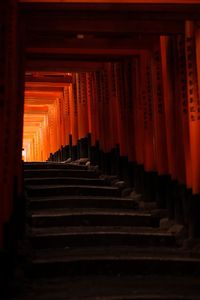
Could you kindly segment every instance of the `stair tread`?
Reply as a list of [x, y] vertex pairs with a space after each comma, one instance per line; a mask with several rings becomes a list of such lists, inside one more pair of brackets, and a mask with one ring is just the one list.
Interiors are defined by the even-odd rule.
[[61, 172], [71, 172], [69, 173], [73, 172], [76, 173], [77, 171], [84, 174], [91, 173], [92, 173], [96, 174], [97, 172], [84, 167], [83, 169], [73, 168], [71, 169], [67, 167], [65, 168], [60, 168], [62, 169], [57, 168], [56, 170], [56, 168], [52, 168], [51, 170], [51, 168], [31, 169], [32, 168], [28, 169], [24, 169], [25, 175], [27, 174], [25, 173], [33, 173], [38, 174], [40, 172], [48, 173], [49, 172], [56, 172], [54, 173]]
[[158, 229], [160, 228], [146, 227], [137, 227], [129, 226], [131, 227], [117, 226], [86, 226], [88, 227], [80, 226], [68, 226], [66, 227], [44, 227], [32, 228], [32, 231], [33, 235], [59, 235], [72, 234], [70, 235], [77, 234], [107, 234], [111, 233], [116, 234], [126, 234], [147, 235], [166, 236], [171, 236], [169, 237], [175, 236], [169, 232]]
[[42, 185], [27, 185], [26, 188], [29, 189], [45, 189], [49, 189], [66, 188], [78, 188], [89, 189], [93, 189], [110, 190], [119, 190], [119, 188], [118, 187], [106, 186], [90, 185], [84, 186], [86, 185], [74, 185], [70, 184], [70, 185], [65, 184], [55, 185], [44, 185], [40, 184]]
[[64, 216], [68, 216], [75, 215], [73, 216], [80, 215], [103, 215], [124, 216], [131, 216], [136, 217], [140, 216], [145, 217], [154, 217], [154, 215], [148, 212], [138, 211], [134, 211], [130, 209], [122, 209], [124, 210], [119, 209], [115, 209], [111, 208], [112, 209], [94, 208], [82, 208], [84, 209], [79, 208], [75, 208], [69, 209], [71, 208], [64, 209], [59, 208], [57, 209], [45, 209], [34, 212], [32, 212], [32, 217], [45, 217], [47, 216], [51, 217]]
[[[46, 196], [40, 197], [42, 196], [35, 198], [37, 197], [26, 196], [27, 200], [32, 201], [42, 201], [64, 200], [73, 200], [79, 199], [84, 201], [85, 200], [92, 200], [92, 199], [96, 200], [107, 201], [108, 199], [114, 201], [124, 201], [135, 202], [135, 200], [134, 198], [124, 197], [103, 196], [96, 196], [90, 195], [86, 196], [80, 195], [73, 195], [65, 196], [59, 195], [61, 196], [54, 195], [56, 196]], [[137, 196], [136, 199], [138, 198]]]
[[71, 169], [69, 168], [76, 169], [88, 170], [88, 166], [84, 165], [77, 164], [73, 163], [68, 163], [50, 162], [32, 162], [30, 163], [24, 163], [24, 168], [26, 171], [29, 167], [30, 168], [32, 169], [40, 167], [43, 169], [51, 167], [56, 167], [62, 169], [62, 168], [67, 169]]
[[53, 179], [57, 180], [59, 179], [70, 180], [76, 180], [89, 181], [93, 182], [92, 181], [96, 182], [97, 181], [101, 182], [105, 182], [105, 179], [99, 178], [89, 178], [73, 177], [69, 176], [65, 177], [61, 177], [55, 176], [57, 177], [48, 177], [36, 178], [38, 177], [27, 178], [23, 179], [25, 180], [25, 182], [31, 181], [35, 181], [50, 180], [55, 180]]
[[[37, 209], [30, 209], [32, 216], [32, 227], [30, 231], [30, 239], [32, 246], [32, 265], [30, 265], [33, 276], [61, 276], [83, 274], [116, 274], [120, 272], [124, 274], [144, 274], [148, 272], [154, 274], [171, 274], [171, 269], [175, 266], [174, 274], [182, 273], [187, 274], [199, 274], [200, 264], [200, 254], [191, 252], [181, 248], [178, 234], [169, 230], [159, 228], [159, 222], [162, 215], [159, 209], [142, 209], [138, 207], [138, 201], [139, 195], [135, 194], [135, 197], [121, 197], [121, 188], [109, 185], [105, 179], [99, 177], [98, 173], [77, 167], [71, 169], [65, 168], [56, 168], [56, 164], [49, 165], [45, 168], [38, 166], [34, 170], [26, 170], [28, 176], [25, 180], [27, 199], [32, 207]], [[101, 200], [104, 203], [101, 208]], [[105, 206], [108, 200], [108, 207]]]
[[199, 278], [183, 276], [173, 276], [168, 275], [163, 277], [154, 275], [132, 276], [107, 276], [99, 275], [95, 276], [88, 275], [86, 276], [80, 276], [72, 277], [70, 276], [54, 278], [45, 278], [29, 279], [21, 289], [25, 290], [25, 295], [23, 294], [22, 299], [29, 300], [35, 299], [44, 300], [73, 300], [77, 299], [94, 300], [155, 300], [199, 300], [200, 287], [199, 282]]
[[112, 276], [98, 275], [94, 276], [88, 275], [86, 276], [80, 276], [72, 277], [70, 276], [54, 278], [39, 278], [26, 281], [21, 289], [26, 290], [21, 299], [27, 300], [27, 299], [31, 300], [36, 298], [40, 300], [76, 300], [74, 299], [97, 300], [199, 300], [200, 287], [199, 283], [199, 279], [191, 276], [161, 276], [144, 275], [142, 276]]
[[36, 263], [59, 261], [59, 262], [76, 261], [82, 260], [86, 261], [105, 260], [122, 260], [126, 261], [133, 260], [131, 261], [144, 260], [151, 261], [155, 260], [162, 261], [172, 261], [183, 262], [200, 263], [200, 257], [193, 257], [192, 254], [177, 248], [159, 248], [159, 254], [156, 247], [152, 248], [138, 248], [130, 246], [114, 247], [107, 247], [67, 247], [64, 249], [47, 249], [37, 250], [33, 259], [33, 262]]

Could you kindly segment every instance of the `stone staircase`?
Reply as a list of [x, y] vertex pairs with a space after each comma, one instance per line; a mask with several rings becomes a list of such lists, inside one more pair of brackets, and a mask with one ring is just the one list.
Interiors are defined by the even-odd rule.
[[109, 299], [149, 299], [185, 299], [189, 300], [200, 299], [200, 257], [197, 252], [182, 247], [178, 236], [168, 229], [162, 230], [159, 225], [162, 212], [158, 210], [145, 210], [140, 208], [138, 195], [122, 197], [122, 190], [116, 186], [112, 186], [108, 180], [99, 176], [98, 172], [83, 165], [55, 163], [34, 163], [25, 165], [25, 175], [26, 197], [29, 215], [28, 221], [29, 235], [32, 249], [24, 279], [23, 288], [18, 288], [18, 293], [13, 292], [12, 299], [59, 299], [96, 299], [100, 300]]

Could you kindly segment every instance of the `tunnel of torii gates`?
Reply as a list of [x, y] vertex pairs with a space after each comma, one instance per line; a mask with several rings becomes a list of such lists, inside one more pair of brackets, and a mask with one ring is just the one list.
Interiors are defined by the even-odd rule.
[[[200, 237], [200, 111], [200, 20], [184, 20], [183, 29], [178, 25], [172, 30], [176, 21], [170, 21], [172, 33], [165, 35], [159, 33], [165, 30], [164, 25], [155, 27], [158, 32], [144, 42], [140, 35], [133, 46], [121, 51], [119, 45], [106, 49], [101, 49], [101, 38], [97, 43], [97, 48], [83, 49], [81, 54], [92, 55], [92, 59], [83, 61], [73, 59], [71, 64], [56, 68], [56, 61], [51, 69], [40, 68], [36, 58], [28, 60], [34, 52], [34, 47], [24, 45], [29, 55], [25, 63], [25, 68], [21, 67], [24, 63], [23, 56], [19, 54], [23, 45], [19, 41], [19, 30], [17, 16], [16, 1], [10, 0], [9, 13], [5, 14], [3, 3], [0, 7], [1, 19], [0, 52], [0, 161], [0, 240], [1, 248], [5, 246], [5, 236], [12, 232], [10, 224], [15, 224], [14, 231], [18, 231], [17, 227], [22, 226], [19, 219], [23, 219], [23, 169], [22, 154], [25, 161], [64, 161], [71, 157], [75, 159], [82, 157], [88, 157], [93, 165], [98, 164], [103, 173], [118, 175], [138, 192], [144, 194], [145, 201], [157, 201], [158, 207], [167, 208], [169, 218], [187, 226], [190, 237]], [[85, 39], [84, 34], [77, 34], [77, 43]], [[38, 25], [39, 19], [33, 20], [32, 32]], [[33, 43], [34, 34], [30, 39], [26, 38], [25, 43]], [[51, 53], [52, 48], [46, 49], [47, 53]], [[114, 25], [108, 28], [114, 31]], [[40, 51], [45, 51], [43, 44]], [[101, 52], [105, 54], [100, 60]], [[40, 43], [45, 38], [43, 34]], [[62, 29], [62, 22], [58, 24]]]

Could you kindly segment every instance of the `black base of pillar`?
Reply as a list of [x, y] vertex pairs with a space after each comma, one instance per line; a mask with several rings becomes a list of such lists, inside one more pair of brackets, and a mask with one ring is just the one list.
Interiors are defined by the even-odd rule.
[[155, 172], [144, 172], [144, 201], [147, 202], [155, 202], [156, 200], [156, 191], [157, 173]]
[[88, 146], [87, 144], [88, 148], [87, 150], [88, 152], [88, 159], [90, 160], [91, 155], [90, 151], [91, 147], [91, 139], [92, 141], [91, 133], [88, 133], [88, 138], [87, 136], [88, 142]]
[[87, 137], [80, 139], [78, 142], [78, 154], [79, 158], [88, 158], [88, 138]]
[[136, 164], [135, 167], [135, 189], [137, 193], [144, 193], [144, 169], [143, 165]]
[[128, 185], [131, 187], [134, 187], [135, 185], [135, 172], [136, 164], [133, 162], [129, 162], [128, 165], [128, 179], [129, 177], [128, 181]]
[[187, 227], [188, 228], [189, 228], [190, 218], [190, 200], [192, 196], [192, 189], [188, 189], [185, 185], [185, 189], [183, 201], [183, 213], [184, 223]]
[[111, 174], [114, 175], [119, 176], [120, 174], [120, 154], [119, 147], [117, 144], [116, 147], [111, 150], [111, 155], [110, 159], [111, 165]]
[[112, 174], [111, 173], [111, 153], [106, 153], [101, 150], [100, 151], [100, 162], [99, 167], [102, 173], [108, 175]]
[[175, 218], [175, 205], [177, 189], [177, 182], [174, 180], [170, 180], [169, 185], [168, 191], [166, 197], [166, 206], [168, 215], [167, 215], [169, 220], [174, 220]]
[[190, 200], [190, 207], [189, 224], [189, 237], [192, 238], [200, 238], [200, 195], [191, 195]]
[[90, 161], [91, 165], [94, 165], [92, 166], [96, 165], [96, 147], [95, 146], [91, 146], [90, 149]]
[[69, 147], [70, 149], [69, 145], [67, 145], [61, 148], [62, 161], [66, 161], [70, 156], [70, 151]]
[[122, 179], [128, 183], [129, 179], [129, 174], [128, 161], [128, 157], [126, 156], [120, 156], [119, 159], [119, 175], [120, 179]]
[[167, 208], [167, 202], [169, 198], [170, 185], [170, 181], [171, 179], [169, 175], [159, 175], [158, 177], [157, 175], [156, 192], [156, 201], [158, 208]]
[[99, 168], [103, 174], [104, 172], [104, 154], [102, 150], [99, 150], [99, 162], [98, 166], [99, 164]]
[[78, 159], [78, 153], [77, 146], [75, 145], [73, 146], [72, 146], [70, 150], [71, 150], [71, 155], [69, 156], [73, 159], [71, 160], [74, 161]]
[[175, 222], [179, 224], [185, 224], [184, 213], [184, 204], [186, 196], [186, 189], [184, 185], [180, 185], [177, 181], [177, 188], [176, 186], [177, 191], [175, 195], [176, 195], [175, 202]]
[[96, 165], [100, 166], [100, 153], [99, 146], [99, 142], [97, 141], [95, 146], [90, 146], [90, 159], [91, 165]]

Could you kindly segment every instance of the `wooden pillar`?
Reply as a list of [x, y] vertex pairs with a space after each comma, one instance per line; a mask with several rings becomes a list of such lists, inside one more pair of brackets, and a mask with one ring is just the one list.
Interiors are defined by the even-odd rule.
[[77, 73], [76, 76], [77, 96], [78, 119], [78, 129], [79, 149], [80, 154], [79, 152], [80, 157], [88, 157], [88, 139], [89, 129], [88, 108], [87, 90], [86, 73], [81, 72], [83, 73]]
[[126, 128], [126, 124], [125, 126], [126, 120], [126, 108], [127, 102], [126, 104], [124, 94], [123, 75], [123, 71], [122, 62], [121, 64], [120, 62], [115, 64], [116, 79], [116, 83], [117, 87], [116, 86], [117, 94], [117, 103], [116, 103], [118, 110], [118, 114], [119, 134], [119, 139], [120, 155], [124, 157], [127, 157], [128, 152], [127, 151], [127, 147]]
[[150, 172], [155, 171], [155, 162], [154, 147], [153, 114], [153, 105], [152, 96], [153, 98], [152, 89], [152, 81], [150, 61], [150, 55], [148, 51], [141, 51], [140, 68], [140, 73], [141, 77], [140, 82], [141, 90], [141, 94], [143, 110], [143, 117], [144, 139], [143, 147], [144, 163], [144, 168], [146, 172]]
[[[17, 205], [21, 205], [19, 198], [22, 197], [22, 190], [23, 186], [22, 177], [22, 164], [21, 160], [22, 150], [22, 113], [23, 109], [22, 100], [22, 93], [23, 89], [21, 67], [20, 62], [22, 62], [21, 57], [23, 54], [20, 50], [20, 46], [17, 37], [19, 30], [19, 26], [17, 8], [17, 4], [15, 0], [10, 0], [0, 5], [1, 12], [0, 21], [0, 37], [0, 67], [1, 71], [0, 80], [0, 126], [1, 130], [0, 135], [0, 198], [0, 232], [8, 236], [10, 231], [8, 228], [12, 228], [15, 232], [12, 237], [9, 236], [10, 242], [15, 240], [15, 237], [20, 233], [16, 230], [20, 227], [16, 224], [11, 226], [13, 214], [17, 214]], [[3, 241], [3, 237], [1, 235], [0, 240]], [[6, 230], [3, 232], [3, 226]]]
[[[191, 167], [191, 151], [190, 147], [189, 124], [189, 109], [188, 105], [187, 92], [187, 86], [186, 65], [185, 44], [185, 40], [184, 35], [180, 35], [174, 38], [175, 45], [174, 56], [176, 58], [174, 62], [175, 72], [175, 76], [176, 82], [174, 79], [175, 100], [177, 111], [176, 119], [177, 119], [179, 127], [181, 128], [182, 134], [178, 133], [180, 137], [177, 137], [176, 156], [180, 155], [181, 159], [183, 154], [183, 159], [176, 160], [184, 165], [180, 168], [177, 166], [178, 171], [177, 174], [177, 178], [179, 182], [179, 190], [181, 190], [181, 197], [180, 196], [180, 192], [174, 196], [176, 197], [175, 202], [177, 202], [181, 198], [181, 202], [176, 210], [175, 215], [177, 220], [177, 211], [180, 211], [178, 220], [176, 221], [180, 222], [180, 216], [182, 222], [186, 225], [188, 225], [189, 219], [188, 220], [189, 212], [189, 197], [191, 193], [192, 182]], [[178, 144], [178, 143], [181, 136], [183, 141]], [[182, 178], [183, 174], [185, 178]], [[183, 170], [183, 166], [184, 166], [184, 171]]]
[[166, 121], [164, 101], [163, 88], [162, 68], [161, 53], [160, 44], [158, 40], [153, 49], [152, 54], [152, 79], [153, 85], [154, 111], [154, 117], [155, 139], [155, 151], [156, 165], [156, 169], [158, 173], [158, 178], [157, 191], [158, 189], [157, 198], [157, 202], [160, 207], [166, 207], [167, 197], [166, 199], [166, 194], [168, 190], [169, 178], [168, 159], [167, 150], [166, 127]]
[[91, 131], [91, 139], [90, 156], [91, 164], [95, 165], [100, 163], [99, 162], [99, 125], [100, 127], [99, 121], [98, 106], [97, 87], [97, 83], [96, 76], [95, 72], [89, 73], [89, 77], [87, 82], [88, 86], [88, 93], [90, 89], [90, 98], [89, 103], [90, 107], [89, 109], [90, 113]]
[[91, 119], [91, 145], [94, 146], [95, 146], [97, 141], [99, 140], [99, 118], [97, 110], [97, 103], [98, 105], [97, 99], [96, 82], [96, 80], [95, 73], [91, 73], [90, 79], [91, 81], [91, 96], [90, 101]]
[[196, 45], [195, 26], [192, 21], [186, 21], [185, 28], [185, 43], [186, 59], [187, 91], [189, 111], [189, 124], [190, 140], [191, 158], [192, 180], [192, 190], [193, 196], [191, 200], [191, 207], [190, 230], [190, 235], [195, 237], [200, 236], [200, 217], [199, 219], [200, 211], [200, 162], [199, 158], [200, 140], [200, 105], [198, 83], [198, 74], [196, 60]]
[[134, 100], [133, 98], [134, 104], [134, 116], [133, 114], [134, 122], [134, 134], [135, 154], [136, 167], [135, 174], [135, 187], [136, 191], [141, 192], [145, 191], [144, 190], [144, 117], [143, 106], [141, 86], [141, 82], [144, 82], [144, 78], [142, 78], [141, 73], [141, 56], [137, 56], [132, 59], [132, 75], [134, 87], [133, 92]]
[[51, 153], [55, 153], [53, 152], [57, 151], [57, 139], [56, 132], [55, 115], [55, 108], [53, 104], [49, 107], [48, 114], [49, 131], [50, 139], [50, 145]]
[[166, 128], [166, 140], [167, 150], [168, 170], [173, 180], [177, 180], [177, 161], [176, 148], [176, 144], [179, 144], [176, 139], [179, 138], [176, 133], [176, 132], [179, 127], [177, 123], [176, 116], [176, 106], [178, 103], [174, 96], [174, 82], [175, 78], [173, 76], [173, 68], [174, 64], [173, 60], [169, 65], [169, 58], [173, 59], [173, 55], [169, 56], [173, 49], [169, 48], [173, 45], [170, 45], [170, 38], [165, 36], [160, 37], [161, 53], [161, 68], [162, 72], [161, 77], [162, 75], [163, 97], [163, 113], [165, 114]]
[[199, 136], [200, 138], [200, 106], [198, 86], [196, 59], [195, 35], [195, 30], [193, 22], [187, 21], [186, 24], [186, 43], [185, 45], [186, 49], [186, 53], [187, 87], [188, 98], [189, 104], [189, 121], [190, 137], [191, 153], [192, 175], [192, 190], [194, 194], [200, 194], [200, 162], [199, 157], [200, 141]]
[[[144, 189], [143, 188], [144, 196], [144, 200], [147, 201], [151, 201], [151, 202], [155, 201], [155, 188], [156, 172], [155, 174], [156, 168], [155, 157], [154, 134], [154, 126], [153, 119], [154, 121], [153, 108], [153, 89], [152, 85], [151, 62], [151, 58], [150, 54], [148, 50], [142, 50], [140, 56], [140, 95], [141, 107], [143, 116], [142, 117], [141, 124], [137, 124], [137, 127], [141, 126], [142, 128], [140, 130], [143, 136], [143, 140], [141, 140], [141, 150], [143, 154], [143, 160], [144, 174], [142, 173], [142, 169], [140, 170], [141, 182], [143, 181]], [[141, 110], [140, 113], [141, 116]]]
[[77, 151], [78, 133], [78, 118], [77, 97], [77, 93], [76, 78], [74, 73], [73, 76], [73, 82], [69, 89], [70, 108], [71, 109], [70, 114], [70, 120], [71, 126], [70, 124], [71, 130], [71, 136], [72, 140], [71, 149], [71, 156], [73, 160], [77, 159]]
[[117, 79], [115, 69], [115, 63], [105, 63], [106, 76], [107, 92], [109, 100], [108, 103], [108, 116], [110, 135], [111, 136], [107, 138], [110, 140], [110, 152], [111, 152], [109, 157], [110, 165], [110, 172], [113, 174], [119, 174], [119, 116], [118, 112], [117, 91], [117, 82], [116, 84]]
[[111, 117], [112, 111], [110, 111], [110, 100], [111, 102], [109, 91], [109, 75], [108, 70], [106, 65], [104, 70], [100, 72], [99, 84], [100, 84], [101, 95], [98, 95], [101, 97], [100, 104], [100, 116], [102, 132], [100, 143], [102, 152], [102, 160], [104, 169], [102, 170], [106, 173], [110, 174], [111, 172], [111, 150], [113, 146], [112, 128], [111, 121]]
[[78, 73], [76, 74], [77, 90], [77, 97], [78, 117], [78, 135], [79, 139], [83, 138], [87, 136], [89, 131], [88, 120], [88, 109], [87, 94], [86, 77], [86, 73]]
[[3, 246], [3, 236], [4, 216], [4, 212], [3, 210], [5, 198], [4, 191], [4, 164], [6, 164], [3, 159], [4, 153], [3, 145], [4, 139], [4, 120], [5, 98], [5, 82], [4, 84], [5, 78], [5, 54], [6, 56], [5, 49], [6, 30], [5, 17], [5, 3], [1, 2], [0, 5], [0, 25], [1, 23], [0, 30], [0, 68], [2, 71], [0, 74], [0, 127], [0, 193], [1, 197], [0, 202], [0, 250]]
[[86, 75], [86, 89], [87, 97], [86, 95], [88, 106], [87, 104], [88, 116], [88, 131], [90, 135], [92, 132], [92, 122], [91, 109], [91, 105], [92, 89], [92, 81], [91, 83], [92, 79], [91, 72], [87, 72]]
[[108, 63], [107, 66], [109, 75], [108, 76], [108, 83], [110, 102], [110, 119], [112, 135], [112, 139], [113, 147], [116, 147], [116, 145], [119, 145], [119, 115], [118, 111], [117, 86], [117, 75], [115, 70], [116, 66], [116, 64], [114, 63]]

